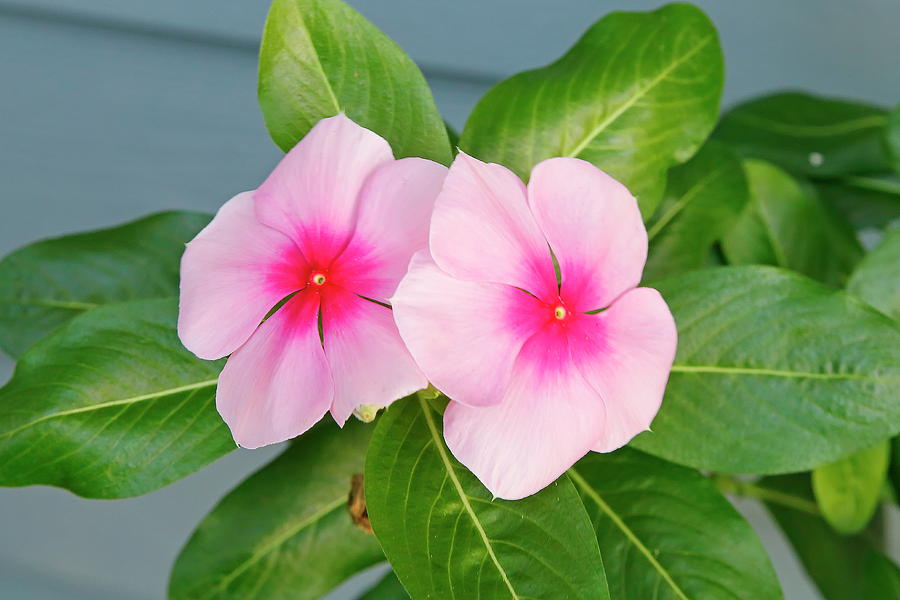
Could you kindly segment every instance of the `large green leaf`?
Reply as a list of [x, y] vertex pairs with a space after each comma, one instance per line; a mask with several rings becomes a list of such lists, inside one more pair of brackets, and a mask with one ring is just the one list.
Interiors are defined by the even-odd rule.
[[687, 4], [673, 4], [648, 13], [614, 12], [595, 23], [564, 56], [547, 67], [520, 73], [498, 84], [480, 101], [469, 118], [462, 135], [460, 148], [480, 159], [501, 163], [526, 178], [535, 164], [548, 157], [569, 156], [586, 159], [626, 184], [639, 200], [644, 216], [649, 218], [663, 193], [667, 168], [687, 161], [705, 140], [716, 122], [723, 81], [722, 55], [714, 26], [700, 10]]
[[882, 553], [873, 551], [868, 554], [864, 563], [864, 579], [862, 600], [897, 600], [900, 596], [900, 569], [892, 560]]
[[848, 284], [848, 289], [871, 305], [888, 315], [900, 321], [900, 227], [887, 233], [885, 237], [880, 244], [864, 257], [853, 273]]
[[627, 448], [605, 455], [590, 453], [569, 471], [593, 519], [609, 578], [611, 597], [620, 600], [645, 600], [651, 598], [683, 600], [774, 600], [782, 595], [775, 573], [765, 551], [751, 528], [709, 480], [694, 470], [672, 464]]
[[800, 275], [772, 267], [750, 266], [716, 268], [690, 273], [656, 283], [675, 316], [679, 334], [677, 354], [662, 406], [649, 431], [638, 436], [633, 443], [640, 449], [681, 464], [723, 472], [778, 473], [804, 470], [833, 461], [900, 432], [900, 325], [845, 292], [830, 290]]
[[793, 172], [823, 177], [883, 171], [889, 168], [883, 138], [887, 117], [886, 110], [874, 106], [795, 92], [783, 92], [754, 99], [736, 106], [725, 114], [715, 133], [715, 137], [732, 145], [744, 156], [768, 160]]
[[211, 218], [207, 215], [190, 212], [162, 212], [118, 227], [41, 241], [22, 248], [0, 260], [0, 347], [16, 358], [35, 342], [75, 316], [99, 305], [136, 299], [170, 297], [178, 294], [179, 260], [185, 245]]
[[812, 483], [815, 497], [824, 518], [837, 532], [844, 534], [851, 534], [862, 530], [874, 515], [886, 481], [890, 452], [890, 440], [885, 440], [875, 445], [814, 469], [812, 476]]
[[609, 594], [599, 550], [587, 513], [571, 481], [564, 477], [533, 496], [517, 501], [495, 500], [473, 475], [452, 457], [443, 441], [438, 411], [420, 395], [396, 402], [379, 420], [366, 461], [366, 493], [371, 523], [392, 566], [413, 600], [446, 598], [517, 599], [534, 598], [609, 599]]
[[874, 523], [866, 533], [850, 536], [837, 534], [818, 514], [807, 474], [800, 474], [764, 478], [754, 487], [787, 537], [811, 578], [827, 600], [860, 600], [861, 589], [865, 578], [863, 568], [865, 558], [872, 548], [878, 545], [880, 523]]
[[300, 437], [277, 459], [247, 479], [225, 497], [199, 525], [174, 565], [169, 587], [169, 599], [176, 600], [315, 600], [358, 571], [385, 560], [375, 537], [354, 526], [348, 507], [352, 475], [362, 473], [366, 450], [373, 428], [351, 420], [343, 430], [330, 423], [322, 424]]
[[387, 575], [365, 594], [358, 600], [408, 600], [409, 597], [396, 575], [391, 570]]
[[835, 180], [819, 180], [814, 183], [822, 198], [832, 206], [856, 229], [883, 228], [894, 222], [900, 222], [900, 176], [892, 175], [882, 175], [878, 176], [850, 176]]
[[84, 313], [32, 347], [19, 361], [12, 380], [0, 390], [0, 486], [46, 484], [66, 488], [79, 495], [96, 498], [128, 497], [155, 490], [197, 470], [236, 447], [214, 406], [215, 384], [222, 363], [202, 361], [183, 348], [176, 334], [177, 300], [157, 299], [109, 305]]
[[445, 127], [422, 73], [407, 55], [391, 40], [358, 13], [340, 0], [275, 0], [271, 7], [262, 40], [259, 71], [259, 99], [266, 124], [275, 142], [287, 152], [321, 119], [343, 112], [353, 120], [387, 139], [397, 157], [420, 156], [447, 164], [451, 158], [451, 151]]
[[650, 248], [643, 278], [648, 281], [707, 266], [709, 252], [714, 243], [730, 230], [748, 199], [748, 187], [742, 166], [734, 151], [722, 144], [710, 141], [689, 162], [670, 170], [665, 196], [647, 226]]
[[817, 197], [812, 187], [804, 185], [779, 168], [763, 161], [746, 160], [745, 168], [750, 188], [751, 200], [745, 207], [738, 221], [724, 239], [722, 245], [726, 257], [731, 264], [767, 264], [792, 269], [835, 287], [843, 286], [863, 252], [852, 229], [827, 205]]

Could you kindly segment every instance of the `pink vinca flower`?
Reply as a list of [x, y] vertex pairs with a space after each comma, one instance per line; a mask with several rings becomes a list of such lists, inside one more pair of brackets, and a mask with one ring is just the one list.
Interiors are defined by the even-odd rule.
[[[668, 307], [656, 290], [638, 287], [647, 253], [647, 236], [636, 201], [624, 186], [585, 161], [569, 158], [548, 159], [535, 167], [527, 187], [511, 172], [498, 164], [486, 164], [460, 152], [435, 203], [430, 232], [430, 252], [418, 252], [392, 300], [401, 336], [431, 382], [453, 400], [444, 414], [444, 434], [449, 448], [498, 498], [516, 499], [533, 494], [556, 479], [589, 450], [608, 452], [625, 444], [636, 434], [647, 429], [658, 410], [676, 347], [676, 328]], [[552, 256], [558, 260], [561, 284], [557, 279]]]
[[[231, 355], [219, 379], [216, 404], [238, 444], [251, 449], [303, 434], [328, 411], [342, 425], [358, 405], [383, 406], [428, 384], [402, 342], [387, 303], [408, 266], [412, 253], [426, 245], [428, 220], [447, 168], [420, 158], [394, 159], [387, 141], [340, 115], [320, 121], [284, 158], [257, 191], [241, 193], [224, 205], [210, 224], [189, 243], [182, 259], [179, 334], [185, 346], [204, 360]], [[289, 295], [291, 297], [266, 320], [267, 313]]]

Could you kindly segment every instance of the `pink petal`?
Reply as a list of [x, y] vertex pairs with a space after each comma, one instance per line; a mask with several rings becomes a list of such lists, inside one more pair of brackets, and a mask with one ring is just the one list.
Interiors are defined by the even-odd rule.
[[245, 342], [273, 306], [289, 294], [304, 286], [304, 258], [291, 240], [279, 232], [260, 224], [255, 217], [251, 192], [243, 192], [223, 205], [213, 220], [187, 246], [181, 261], [180, 305], [178, 331], [183, 344], [202, 359], [216, 359], [229, 354]]
[[507, 387], [517, 355], [525, 340], [538, 330], [548, 313], [540, 311], [540, 301], [511, 286], [453, 279], [433, 263], [425, 250], [414, 255], [409, 271], [391, 300], [400, 334], [419, 365], [433, 384], [457, 402], [472, 406], [483, 406], [499, 403]]
[[547, 243], [528, 209], [524, 185], [516, 175], [501, 165], [484, 163], [461, 152], [451, 166], [443, 188], [436, 201], [431, 224], [430, 247], [433, 258], [439, 267], [453, 277], [472, 281], [502, 283], [522, 288], [544, 299], [557, 295], [556, 279]]
[[624, 186], [586, 161], [572, 158], [552, 158], [539, 163], [532, 172], [528, 188], [528, 201], [535, 218], [554, 252], [560, 265], [563, 295], [575, 302], [575, 309], [584, 312], [608, 306], [620, 294], [639, 285], [647, 254], [647, 236], [636, 201]]
[[310, 131], [281, 161], [255, 194], [256, 212], [260, 221], [288, 235], [297, 243], [310, 263], [317, 267], [327, 267], [345, 246], [353, 229], [358, 195], [367, 177], [378, 167], [394, 159], [388, 143], [378, 135], [358, 125], [342, 114], [319, 121]]
[[444, 435], [449, 448], [456, 458], [472, 471], [495, 496], [512, 500], [531, 495], [554, 481], [589, 450], [601, 431], [604, 417], [602, 401], [569, 359], [569, 347], [563, 327], [551, 322], [524, 345], [517, 361], [509, 388], [501, 404], [483, 408], [474, 408], [451, 402], [444, 415]]
[[579, 323], [581, 336], [573, 336], [572, 354], [582, 373], [604, 400], [607, 419], [602, 433], [591, 447], [596, 451], [609, 452], [624, 445], [640, 432], [648, 429], [661, 404], [668, 376], [674, 359], [677, 341], [675, 322], [665, 302], [656, 290], [649, 288], [637, 288], [626, 293], [616, 300], [610, 308], [596, 315], [586, 315]]
[[355, 231], [351, 242], [331, 268], [335, 275], [334, 281], [343, 287], [363, 296], [386, 302], [407, 270], [412, 255], [427, 244], [428, 228], [435, 199], [447, 173], [447, 167], [421, 158], [406, 158], [382, 165], [367, 180], [361, 192]]
[[331, 286], [323, 292], [322, 321], [325, 352], [333, 378], [335, 391], [331, 412], [335, 421], [342, 425], [358, 405], [386, 406], [395, 401], [427, 386], [428, 382], [413, 360], [401, 339], [389, 308], [361, 298], [336, 286]]
[[218, 411], [230, 428], [236, 443], [247, 448], [255, 448], [287, 440], [303, 433], [322, 418], [331, 404], [334, 390], [318, 331], [319, 295], [313, 291], [305, 290], [298, 293], [261, 325], [245, 344], [231, 355], [219, 378], [216, 401]]

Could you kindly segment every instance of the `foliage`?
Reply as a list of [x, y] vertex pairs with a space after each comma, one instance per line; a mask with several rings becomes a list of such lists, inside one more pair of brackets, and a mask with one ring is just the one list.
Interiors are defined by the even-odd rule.
[[[518, 502], [495, 499], [449, 452], [440, 433], [445, 398], [428, 390], [397, 401], [371, 424], [317, 425], [225, 497], [199, 525], [175, 564], [169, 589], [171, 599], [317, 599], [358, 571], [387, 559], [394, 570], [364, 597], [373, 600], [468, 598], [769, 599], [782, 597], [772, 566], [750, 525], [731, 507], [724, 494], [749, 496], [765, 503], [827, 600], [892, 598], [900, 587], [899, 569], [881, 551], [884, 478], [900, 483], [900, 229], [892, 229], [900, 218], [900, 111], [790, 91], [751, 99], [718, 116], [725, 69], [715, 27], [698, 8], [673, 3], [651, 12], [617, 12], [602, 17], [556, 62], [500, 81], [476, 106], [459, 139], [461, 150], [526, 175], [537, 162], [557, 155], [588, 160], [626, 184], [639, 200], [651, 243], [644, 281], [660, 290], [676, 318], [680, 344], [661, 409], [650, 430], [611, 455], [591, 453], [545, 490]], [[176, 333], [178, 273], [183, 244], [208, 222], [208, 215], [169, 211], [106, 230], [36, 242], [0, 260], [0, 347], [19, 360], [14, 377], [0, 391], [0, 486], [55, 485], [90, 498], [119, 498], [145, 493], [187, 476], [235, 447], [213, 403], [220, 362], [201, 361], [182, 348]], [[341, 0], [274, 0], [262, 39], [258, 94], [266, 125], [278, 145], [287, 151], [320, 119], [341, 112], [388, 139], [397, 157], [420, 156], [448, 164], [454, 154], [448, 132], [420, 70], [398, 46]], [[723, 473], [770, 475], [757, 482]]]

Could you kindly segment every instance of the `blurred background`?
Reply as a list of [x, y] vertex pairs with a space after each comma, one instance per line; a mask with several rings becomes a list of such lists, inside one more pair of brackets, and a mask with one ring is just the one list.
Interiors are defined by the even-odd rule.
[[[281, 156], [264, 128], [256, 102], [256, 55], [268, 0], [0, 0], [0, 255], [39, 238], [113, 225], [160, 209], [179, 208], [212, 212], [235, 193], [256, 187]], [[12, 600], [157, 600], [164, 598], [169, 566], [198, 521], [226, 491], [278, 452], [271, 450], [235, 452], [200, 473], [144, 497], [113, 501], [88, 501], [52, 488], [0, 489], [0, 597]], [[793, 88], [891, 106], [899, 102], [900, 3], [895, 0], [758, 0], [752, 2], [697, 0], [717, 25], [725, 53], [727, 74], [723, 107], [770, 90]], [[421, 66], [448, 121], [460, 129], [470, 108], [491, 84], [515, 72], [554, 61], [596, 19], [614, 9], [642, 10], [658, 7], [661, 1], [627, 0], [456, 0], [450, 3], [425, 0], [349, 0], [351, 4], [397, 41]], [[753, 504], [738, 502], [768, 546], [789, 600], [811, 600], [819, 598], [767, 515]], [[352, 599], [370, 575], [329, 598]], [[0, 354], [0, 384], [10, 376], [14, 363]], [[894, 532], [898, 530], [898, 514], [890, 514]]]

